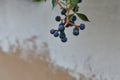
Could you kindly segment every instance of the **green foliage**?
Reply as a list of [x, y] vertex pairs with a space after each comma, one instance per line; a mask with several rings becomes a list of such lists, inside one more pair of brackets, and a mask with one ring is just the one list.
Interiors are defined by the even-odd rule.
[[55, 8], [53, 7], [57, 6], [56, 0], [52, 0], [52, 7]]
[[80, 19], [84, 21], [88, 21], [89, 23], [89, 20], [85, 14], [80, 13], [76, 13]]
[[32, 0], [36, 2], [42, 2], [47, 0]]
[[69, 16], [69, 20], [71, 20], [74, 15], [75, 14], [70, 14]]
[[[62, 5], [62, 8], [65, 8], [66, 9], [68, 8], [68, 5], [71, 11], [73, 11], [73, 13], [72, 14], [69, 14], [69, 19], [72, 18], [72, 16], [74, 16], [76, 14], [78, 16], [78, 18], [80, 18], [81, 20], [83, 20], [83, 21], [88, 21], [89, 22], [89, 20], [88, 17], [85, 14], [82, 13], [78, 13], [79, 10], [79, 6], [78, 5], [79, 3], [78, 2], [79, 2], [79, 0], [51, 0], [51, 3], [52, 3], [52, 8], [55, 8], [57, 5], [60, 5], [56, 1], [58, 1]], [[33, 0], [37, 2], [42, 2], [47, 0]], [[61, 7], [61, 6], [60, 7]]]
[[79, 0], [70, 0], [70, 2], [72, 6], [72, 7], [76, 6]]

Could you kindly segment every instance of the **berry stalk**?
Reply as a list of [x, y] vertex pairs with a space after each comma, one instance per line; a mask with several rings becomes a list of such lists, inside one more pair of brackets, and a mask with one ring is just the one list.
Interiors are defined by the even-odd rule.
[[60, 7], [61, 9], [65, 9], [64, 8], [59, 1], [60, 0], [56, 0], [56, 2]]

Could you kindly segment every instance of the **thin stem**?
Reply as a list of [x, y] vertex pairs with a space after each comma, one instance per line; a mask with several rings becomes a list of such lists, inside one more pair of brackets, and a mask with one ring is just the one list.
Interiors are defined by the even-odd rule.
[[69, 25], [70, 23], [73, 27], [74, 26], [79, 29], [79, 26], [73, 23], [69, 22]]
[[65, 9], [64, 8], [59, 1], [60, 0], [56, 0], [56, 2], [60, 7], [61, 9]]
[[[79, 26], [71, 22], [70, 22], [69, 18], [69, 14], [71, 9], [71, 5], [70, 4], [68, 8], [66, 8], [67, 12], [66, 13], [66, 23], [64, 25], [65, 28], [68, 24], [70, 24], [75, 27], [79, 29]], [[66, 9], [61, 5], [62, 4], [58, 1], [60, 0], [56, 0], [56, 2], [60, 7], [62, 9]], [[61, 19], [62, 22], [64, 19]]]
[[69, 15], [71, 7], [70, 4], [68, 8], [67, 7], [66, 18], [66, 22], [64, 26], [66, 27], [70, 21], [69, 20]]
[[69, 22], [69, 10], [67, 10], [66, 15], [66, 22], [64, 26], [66, 27]]

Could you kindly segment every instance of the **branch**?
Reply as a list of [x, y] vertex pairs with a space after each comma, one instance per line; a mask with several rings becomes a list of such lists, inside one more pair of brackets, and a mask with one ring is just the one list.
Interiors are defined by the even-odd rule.
[[60, 0], [56, 0], [56, 2], [60, 7], [61, 9], [65, 9], [64, 8], [59, 1]]
[[72, 24], [69, 20], [69, 24], [70, 24], [74, 26], [79, 29], [79, 26], [73, 23]]

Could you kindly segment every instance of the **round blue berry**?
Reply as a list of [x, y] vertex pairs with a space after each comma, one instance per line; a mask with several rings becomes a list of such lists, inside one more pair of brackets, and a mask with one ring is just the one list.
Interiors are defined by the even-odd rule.
[[75, 16], [73, 16], [72, 19], [72, 21], [76, 21], [77, 17]]
[[65, 27], [64, 28], [64, 23], [60, 23], [58, 29], [58, 30], [63, 31], [64, 31]]
[[79, 26], [81, 30], [84, 30], [85, 28], [85, 24], [83, 23], [81, 23], [80, 26]]
[[78, 36], [79, 34], [79, 29], [78, 28], [74, 28], [73, 31], [73, 35]]
[[63, 32], [61, 32], [59, 36], [61, 39], [65, 38], [66, 36], [67, 35]]
[[55, 34], [53, 33], [57, 30], [51, 29], [50, 32], [51, 34]]
[[65, 15], [66, 13], [66, 9], [63, 9], [61, 12], [62, 15]]
[[63, 42], [67, 42], [67, 38], [65, 37], [60, 40]]
[[58, 21], [62, 20], [61, 19], [61, 17], [60, 16], [56, 16], [55, 20]]
[[55, 31], [54, 33], [54, 37], [58, 37], [59, 35], [58, 31]]

